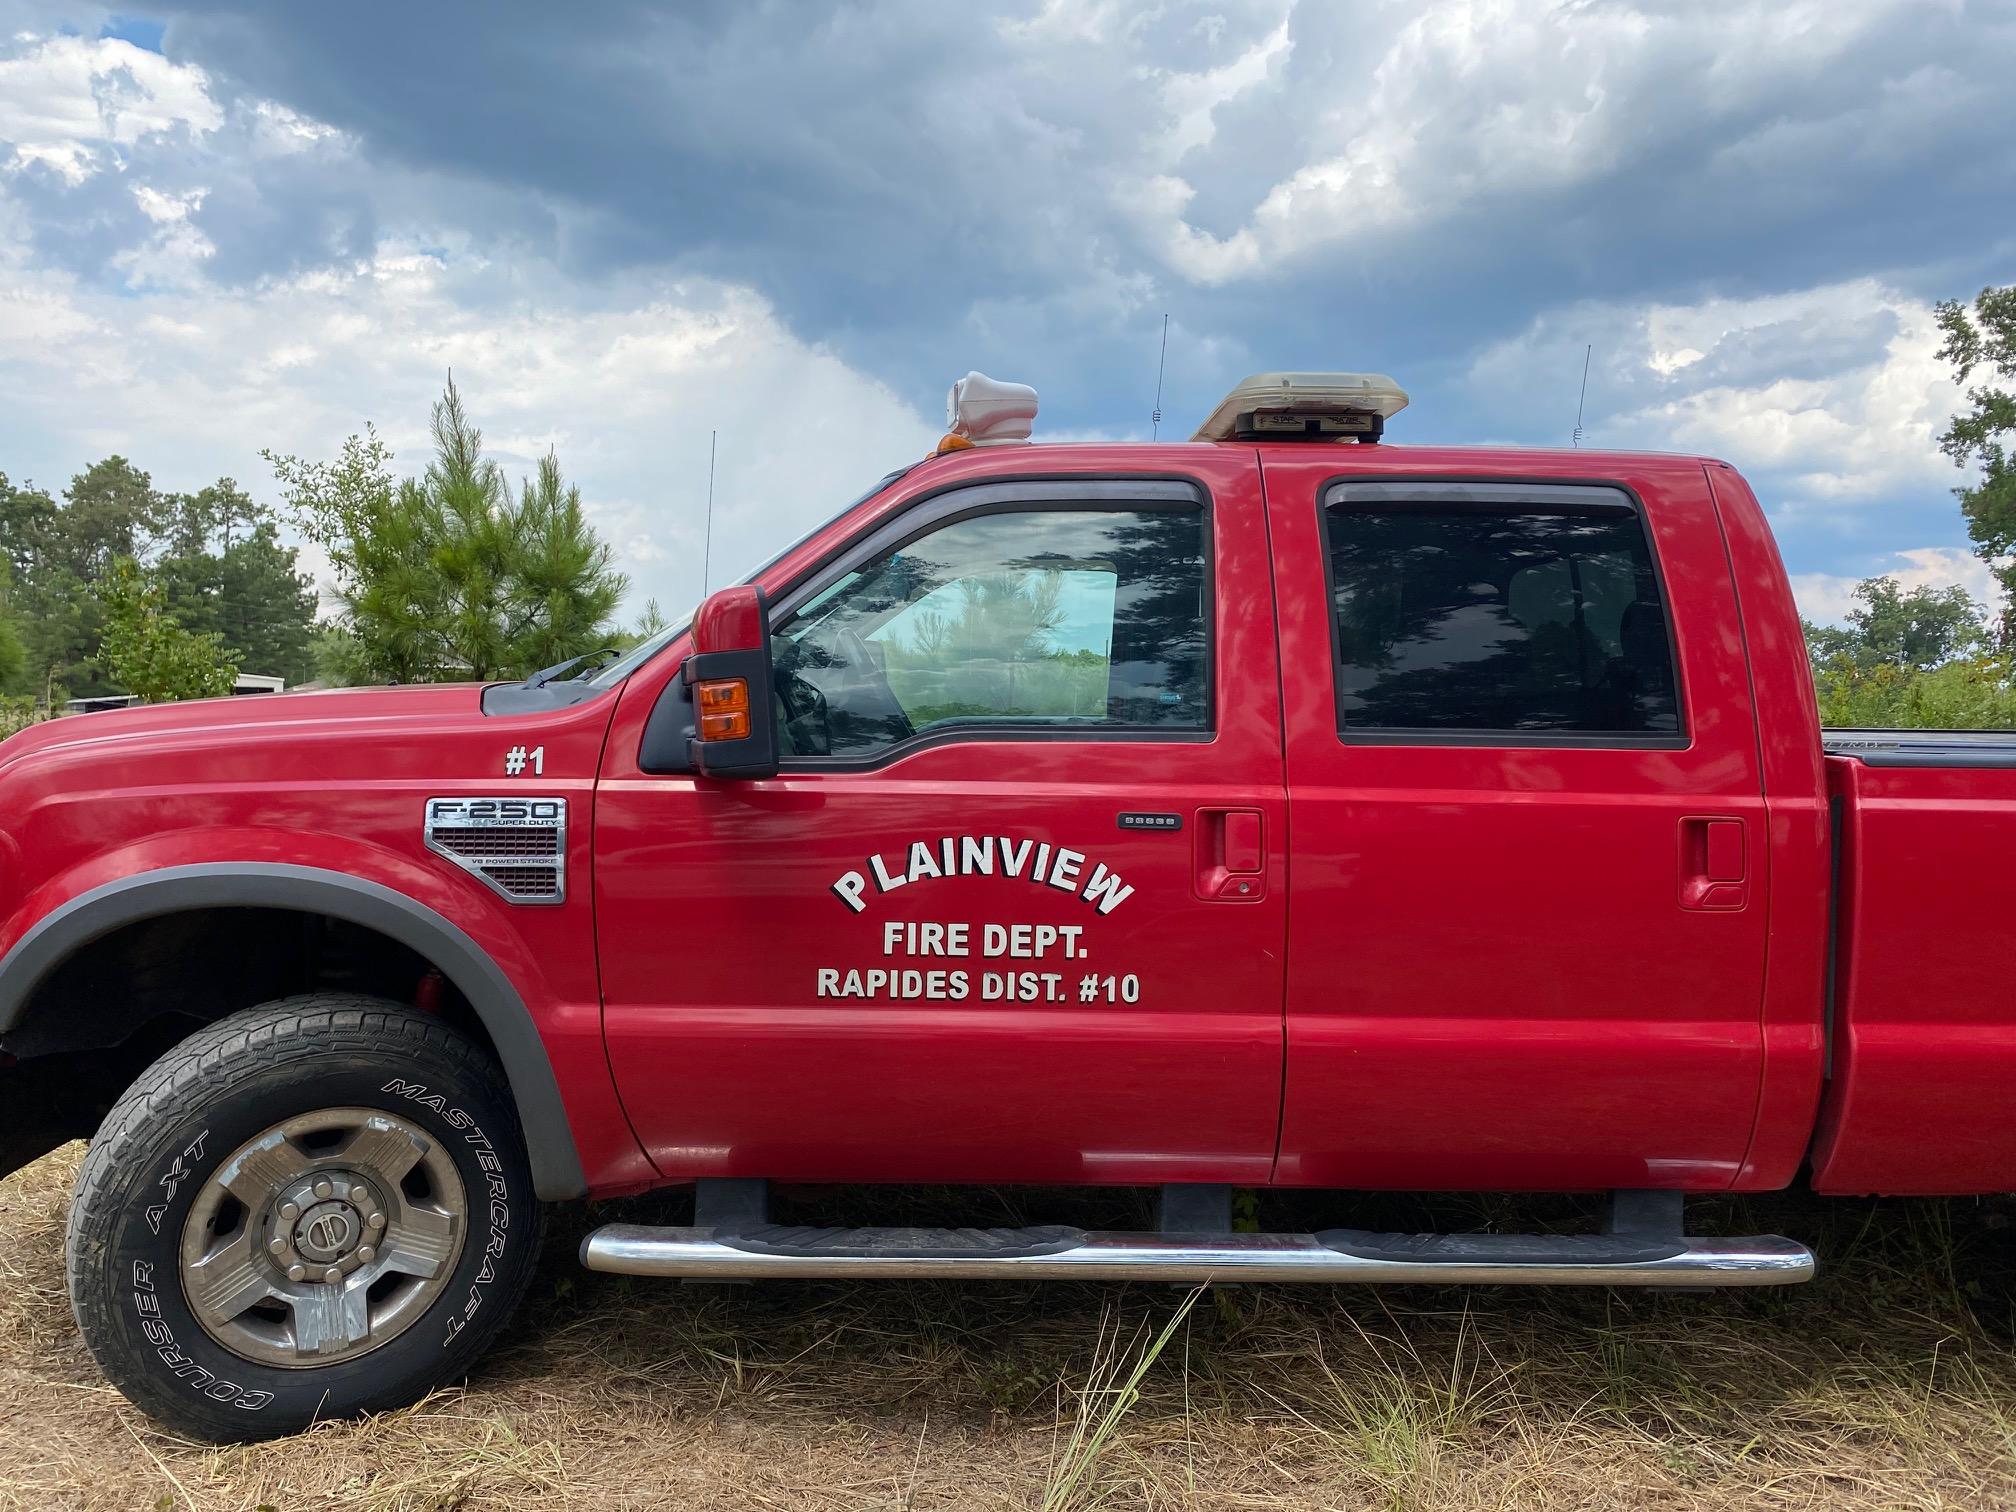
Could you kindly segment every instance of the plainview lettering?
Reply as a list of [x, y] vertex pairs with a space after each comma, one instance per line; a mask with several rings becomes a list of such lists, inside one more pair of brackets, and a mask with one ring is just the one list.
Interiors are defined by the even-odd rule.
[[855, 915], [865, 911], [870, 887], [878, 896], [914, 882], [964, 876], [1000, 876], [1023, 879], [1081, 897], [1102, 915], [1108, 915], [1135, 891], [1118, 873], [1095, 861], [1087, 872], [1088, 859], [1083, 852], [1045, 842], [992, 835], [963, 835], [911, 842], [906, 850], [886, 858], [881, 852], [868, 857], [864, 869], [846, 871], [830, 886], [833, 892]]

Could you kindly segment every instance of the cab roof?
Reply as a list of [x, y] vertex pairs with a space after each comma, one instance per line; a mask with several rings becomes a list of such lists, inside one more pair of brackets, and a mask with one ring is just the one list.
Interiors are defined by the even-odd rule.
[[1244, 439], [1217, 441], [1145, 442], [1032, 441], [1008, 447], [975, 448], [926, 458], [920, 466], [959, 476], [971, 471], [1034, 473], [1053, 468], [1073, 472], [1112, 467], [1133, 471], [1180, 470], [1186, 457], [1250, 451], [1263, 462], [1304, 462], [1321, 455], [1333, 458], [1340, 472], [1488, 471], [1494, 474], [1543, 473], [1552, 476], [1580, 476], [1659, 469], [1729, 465], [1710, 455], [1645, 450], [1535, 447], [1505, 444], [1427, 445], [1387, 442], [1373, 444], [1327, 441], [1258, 441]]

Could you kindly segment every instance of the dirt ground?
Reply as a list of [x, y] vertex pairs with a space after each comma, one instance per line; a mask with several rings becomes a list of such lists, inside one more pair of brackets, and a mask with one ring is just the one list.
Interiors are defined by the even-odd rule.
[[[572, 1261], [584, 1227], [611, 1216], [677, 1221], [674, 1201], [563, 1215], [527, 1306], [473, 1379], [410, 1410], [259, 1446], [215, 1450], [159, 1431], [100, 1380], [76, 1335], [63, 1289], [60, 1234], [79, 1151], [71, 1149], [0, 1182], [0, 1508], [500, 1509], [533, 1507], [822, 1509], [1025, 1508], [1459, 1509], [2016, 1508], [2016, 1242], [2000, 1210], [1977, 1203], [1818, 1203], [1802, 1197], [1697, 1206], [1703, 1230], [1787, 1232], [1817, 1245], [1824, 1276], [1806, 1288], [1682, 1297], [1600, 1291], [1236, 1288], [1196, 1296], [1163, 1286], [771, 1283], [758, 1287], [699, 1287], [591, 1276]], [[1349, 1221], [1499, 1223], [1536, 1213], [1482, 1200], [1426, 1207], [1391, 1200]], [[1032, 1194], [901, 1194], [899, 1200], [977, 1222], [1023, 1221]], [[1129, 1194], [1052, 1197], [1038, 1218], [1138, 1225]]]

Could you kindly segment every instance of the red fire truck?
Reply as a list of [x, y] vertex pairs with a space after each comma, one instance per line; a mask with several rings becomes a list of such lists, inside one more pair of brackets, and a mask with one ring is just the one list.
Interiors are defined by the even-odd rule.
[[[1382, 434], [1406, 396], [1378, 375], [1266, 374], [1241, 384], [1187, 445], [1030, 444], [1033, 393], [973, 376], [954, 389], [948, 440], [665, 635], [620, 658], [497, 685], [381, 688], [144, 708], [52, 721], [0, 744], [0, 1168], [90, 1137], [70, 1222], [70, 1283], [83, 1334], [110, 1377], [147, 1411], [191, 1433], [242, 1439], [409, 1400], [467, 1369], [527, 1283], [547, 1203], [693, 1184], [693, 1223], [595, 1229], [584, 1263], [633, 1275], [1042, 1277], [1708, 1286], [1802, 1281], [1815, 1257], [1789, 1239], [1693, 1233], [1684, 1197], [1809, 1184], [1820, 1193], [1975, 1193], [2016, 1187], [2008, 858], [2016, 849], [2016, 737], [1821, 730], [1788, 581], [1753, 492], [1728, 464], [1696, 457], [1391, 445]], [[786, 1228], [768, 1213], [769, 1183], [1086, 1184], [1153, 1188], [1161, 1220], [1140, 1232]], [[1607, 1219], [1587, 1233], [1393, 1234], [1351, 1226], [1353, 1193], [1381, 1188], [1607, 1193]], [[1235, 1188], [1333, 1191], [1337, 1226], [1296, 1233], [1234, 1232]]]

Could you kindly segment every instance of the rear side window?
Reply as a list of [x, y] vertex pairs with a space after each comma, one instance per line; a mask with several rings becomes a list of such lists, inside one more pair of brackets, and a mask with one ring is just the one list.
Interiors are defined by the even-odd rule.
[[1381, 498], [1375, 488], [1340, 490], [1324, 510], [1335, 636], [1340, 734], [1475, 738], [1492, 736], [1674, 740], [1683, 733], [1666, 610], [1642, 520], [1621, 493], [1611, 489], [1545, 489], [1531, 505], [1514, 501], [1500, 485], [1452, 488], [1460, 502]]

